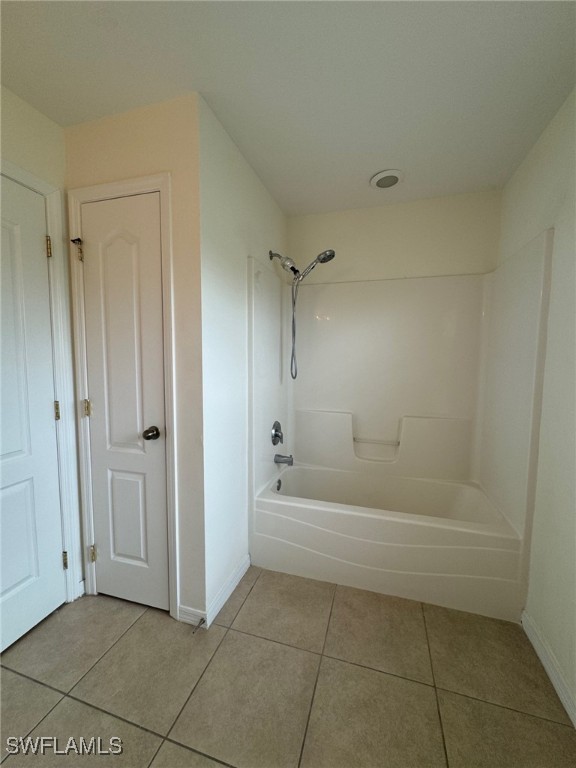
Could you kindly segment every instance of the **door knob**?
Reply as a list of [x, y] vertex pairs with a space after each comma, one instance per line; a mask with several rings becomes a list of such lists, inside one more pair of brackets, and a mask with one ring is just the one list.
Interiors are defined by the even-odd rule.
[[152, 426], [144, 430], [143, 435], [143, 440], [157, 440], [160, 436], [160, 429], [156, 426]]

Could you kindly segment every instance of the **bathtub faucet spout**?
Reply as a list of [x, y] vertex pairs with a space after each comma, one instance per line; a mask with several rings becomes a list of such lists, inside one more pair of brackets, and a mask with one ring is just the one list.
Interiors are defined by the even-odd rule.
[[274, 455], [274, 462], [277, 464], [287, 464], [288, 466], [292, 466], [293, 464], [293, 456], [291, 455], [287, 456], [279, 454]]

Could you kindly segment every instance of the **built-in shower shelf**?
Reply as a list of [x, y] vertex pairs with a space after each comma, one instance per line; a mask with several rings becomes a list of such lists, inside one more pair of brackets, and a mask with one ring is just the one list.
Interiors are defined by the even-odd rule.
[[386, 462], [393, 461], [397, 458], [400, 442], [397, 440], [385, 440], [367, 439], [354, 437], [353, 439], [355, 456], [359, 459]]
[[391, 440], [378, 439], [353, 435], [353, 414], [349, 412], [306, 410], [297, 410], [295, 422], [296, 443], [294, 454], [299, 463], [348, 470], [359, 470], [364, 462], [380, 462], [388, 473], [409, 477], [425, 477], [456, 481], [466, 481], [469, 476], [469, 462], [471, 431], [470, 419], [443, 417], [401, 416], [398, 439]]

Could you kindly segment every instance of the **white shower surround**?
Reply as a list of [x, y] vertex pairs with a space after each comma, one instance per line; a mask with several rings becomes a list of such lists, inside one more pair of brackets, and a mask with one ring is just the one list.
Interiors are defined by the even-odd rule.
[[[294, 451], [296, 467], [283, 477], [288, 497], [273, 492], [279, 469], [272, 463], [275, 450], [255, 429], [254, 444], [260, 471], [255, 473], [253, 513], [251, 523], [251, 557], [254, 564], [286, 572], [518, 621], [525, 601], [542, 372], [545, 350], [547, 271], [552, 236], [545, 234], [523, 247], [516, 257], [492, 274], [305, 286], [298, 312], [299, 374], [292, 397], [295, 408], [287, 410], [288, 452]], [[254, 360], [277, 359], [278, 349], [258, 347], [259, 330], [255, 329]], [[454, 518], [455, 501], [449, 501], [448, 485], [466, 504], [465, 520]], [[433, 503], [427, 509], [416, 503], [415, 489], [425, 487]], [[370, 498], [368, 487], [378, 479], [388, 487]], [[290, 384], [281, 372], [281, 388], [290, 403]], [[348, 496], [351, 489], [363, 487], [359, 502]], [[254, 318], [264, 316], [255, 293]], [[404, 485], [401, 493], [389, 494], [394, 482]], [[290, 492], [291, 478], [299, 478], [300, 489]], [[494, 471], [494, 457], [498, 457], [498, 475]]]

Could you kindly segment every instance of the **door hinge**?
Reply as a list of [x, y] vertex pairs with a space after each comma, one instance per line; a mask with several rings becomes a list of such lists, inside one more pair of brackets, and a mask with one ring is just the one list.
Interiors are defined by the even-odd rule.
[[92, 563], [96, 562], [97, 558], [97, 549], [95, 544], [91, 545], [90, 545], [88, 549], [89, 553], [89, 561]]
[[67, 570], [69, 566], [68, 563], [68, 552], [63, 550], [62, 554], [63, 570]]
[[60, 404], [58, 400], [54, 401], [54, 416], [55, 420], [60, 420], [61, 416], [60, 411]]
[[88, 399], [84, 399], [83, 402], [83, 415], [89, 418], [92, 414], [92, 405], [90, 400]]
[[52, 256], [52, 246], [51, 237], [50, 235], [46, 235], [46, 252], [47, 258], [51, 258]]

